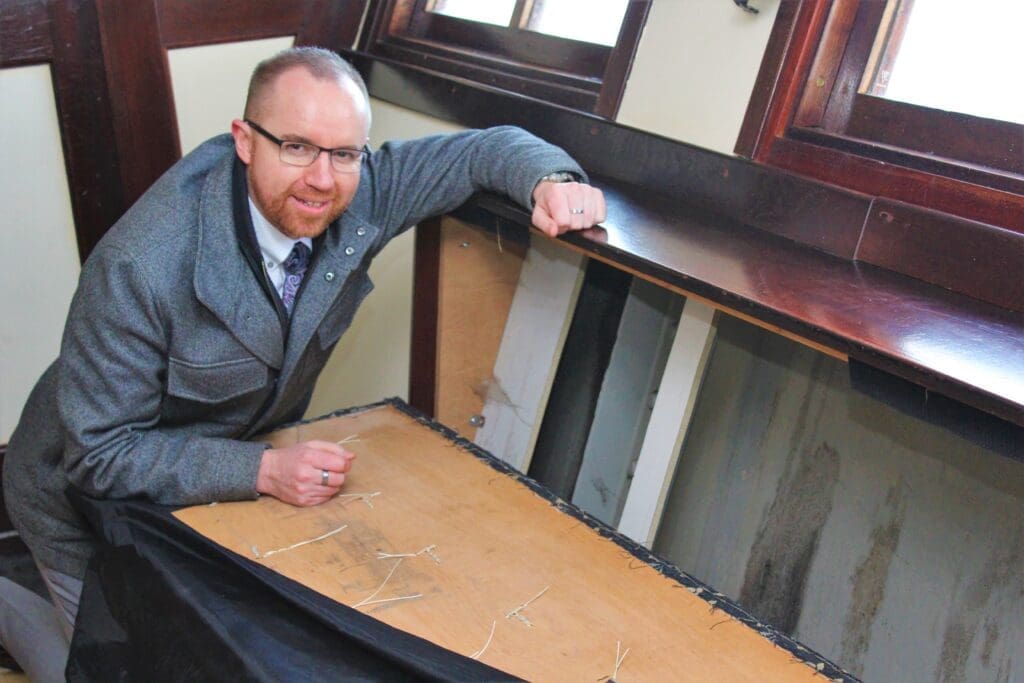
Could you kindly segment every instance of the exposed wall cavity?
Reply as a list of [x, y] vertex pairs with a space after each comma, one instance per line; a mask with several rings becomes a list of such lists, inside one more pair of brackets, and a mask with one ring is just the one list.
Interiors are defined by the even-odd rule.
[[946, 429], [908, 416], [851, 388], [847, 365], [769, 332], [723, 316], [666, 508], [655, 550], [866, 681], [993, 682], [1024, 681], [1024, 465], [965, 440]]

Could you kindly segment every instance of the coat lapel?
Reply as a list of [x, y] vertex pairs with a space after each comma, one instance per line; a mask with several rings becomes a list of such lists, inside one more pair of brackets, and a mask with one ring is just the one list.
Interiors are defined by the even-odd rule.
[[280, 383], [287, 385], [309, 343], [318, 343], [312, 338], [331, 307], [350, 281], [350, 277], [358, 268], [365, 267], [371, 256], [370, 250], [378, 235], [378, 228], [345, 213], [341, 218], [330, 227], [319, 246], [320, 251], [306, 275], [302, 290], [292, 313], [287, 345]]
[[193, 284], [197, 298], [252, 353], [269, 366], [280, 369], [284, 360], [284, 346], [279, 319], [274, 307], [263, 291], [242, 253], [235, 232], [232, 198], [232, 172], [234, 157], [232, 153], [211, 172], [205, 183], [200, 200], [198, 242]]

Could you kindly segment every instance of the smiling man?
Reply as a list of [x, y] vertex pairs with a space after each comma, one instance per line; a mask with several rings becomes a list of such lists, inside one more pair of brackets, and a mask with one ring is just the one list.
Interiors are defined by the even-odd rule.
[[[387, 144], [371, 155], [367, 146], [371, 115], [366, 89], [357, 73], [333, 52], [310, 48], [288, 50], [259, 65], [252, 77], [244, 117], [232, 122], [231, 133], [209, 140], [167, 172], [108, 233], [85, 264], [69, 314], [59, 357], [36, 385], [8, 447], [3, 480], [10, 516], [34, 555], [58, 609], [61, 629], [70, 638], [93, 536], [64, 493], [70, 487], [99, 498], [141, 497], [170, 506], [248, 499], [264, 493], [295, 505], [316, 505], [329, 499], [342, 488], [355, 456], [337, 444], [313, 441], [275, 450], [249, 437], [302, 417], [319, 373], [372, 285], [366, 273], [371, 259], [393, 238], [422, 219], [454, 209], [477, 190], [495, 191], [533, 209], [533, 223], [550, 235], [592, 226], [606, 217], [602, 194], [582, 182], [585, 174], [565, 153], [517, 129], [505, 127]], [[11, 635], [0, 625], [0, 635], [17, 658]]]

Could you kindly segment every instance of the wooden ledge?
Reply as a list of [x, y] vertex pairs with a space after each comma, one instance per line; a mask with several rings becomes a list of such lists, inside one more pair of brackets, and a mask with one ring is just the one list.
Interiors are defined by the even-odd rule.
[[[605, 191], [610, 216], [601, 228], [560, 237], [562, 244], [683, 294], [698, 297], [727, 312], [843, 359], [847, 356], [1024, 427], [1024, 315], [875, 266], [835, 256], [780, 237], [610, 179], [595, 177], [592, 182]], [[523, 225], [529, 225], [529, 214], [506, 200], [489, 194], [475, 197], [474, 205]]]

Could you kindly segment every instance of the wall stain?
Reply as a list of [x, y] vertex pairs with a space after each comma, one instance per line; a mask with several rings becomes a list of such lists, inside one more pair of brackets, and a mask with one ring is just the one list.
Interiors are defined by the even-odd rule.
[[990, 665], [993, 648], [1000, 635], [998, 623], [989, 618], [985, 620], [985, 637], [982, 648], [981, 655], [981, 661], [987, 669]]
[[[963, 590], [958, 592], [951, 608], [951, 616], [944, 632], [937, 677], [937, 681], [943, 683], [969, 680], [967, 669], [970, 655], [983, 618], [989, 610], [989, 602], [994, 589], [1004, 587], [1010, 581], [1020, 582], [1024, 573], [1024, 534], [1016, 533], [1017, 543], [996, 546], [985, 565], [975, 579]], [[990, 633], [986, 622], [986, 639], [981, 648], [981, 665], [988, 670], [990, 657], [999, 637], [998, 627]], [[1006, 662], [1001, 662], [996, 678], [1003, 678], [1007, 675]]]
[[775, 497], [759, 528], [752, 548], [739, 598], [740, 605], [787, 634], [793, 634], [799, 619], [807, 577], [816, 551], [821, 531], [831, 512], [833, 493], [838, 478], [839, 455], [829, 444], [823, 442], [811, 453], [805, 452], [798, 458], [791, 456], [788, 460]]
[[866, 557], [856, 568], [851, 578], [853, 585], [849, 610], [845, 620], [842, 638], [842, 655], [840, 660], [846, 668], [858, 676], [863, 673], [863, 658], [869, 646], [875, 620], [883, 601], [890, 568], [899, 541], [904, 519], [905, 506], [902, 499], [903, 481], [889, 488], [883, 512], [889, 518], [885, 522], [875, 527], [871, 534], [871, 546]]

